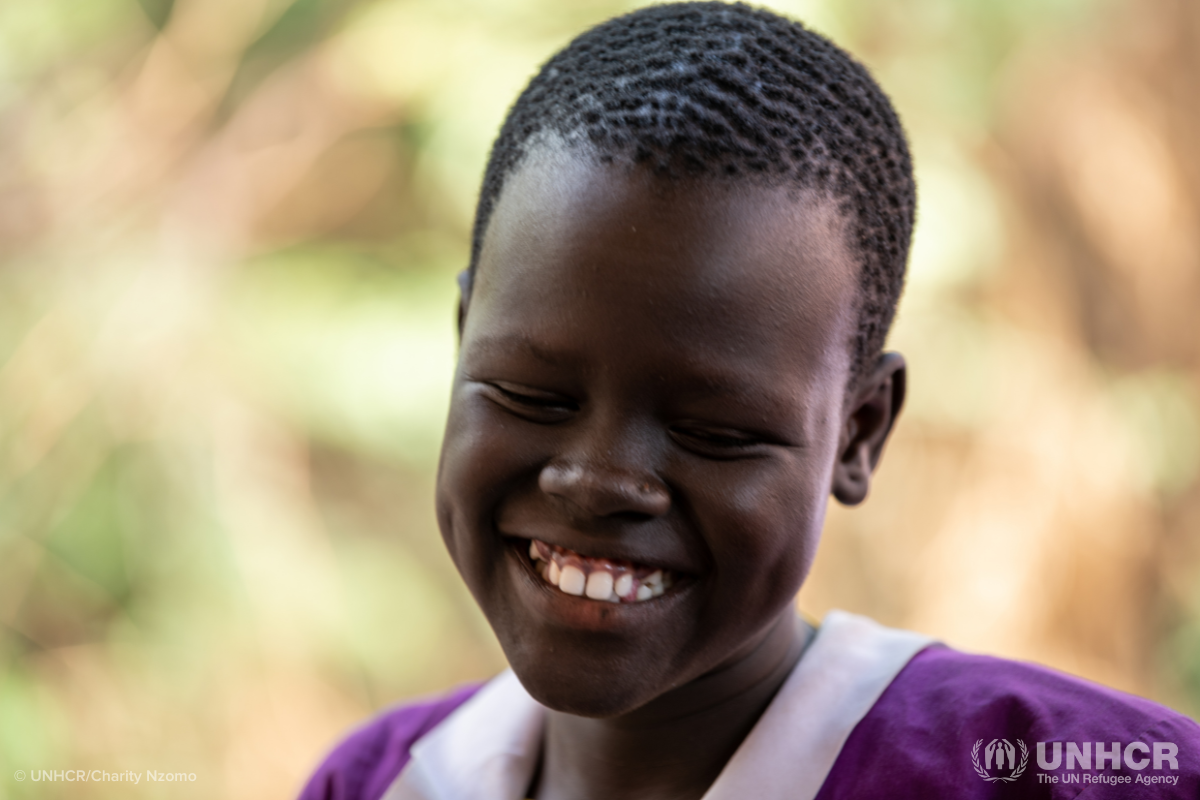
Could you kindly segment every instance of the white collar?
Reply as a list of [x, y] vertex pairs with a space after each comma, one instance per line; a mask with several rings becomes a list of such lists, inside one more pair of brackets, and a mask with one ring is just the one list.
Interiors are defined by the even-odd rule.
[[[832, 610], [823, 621], [814, 640], [757, 723], [702, 800], [740, 800], [749, 796], [766, 800], [810, 800], [817, 794], [849, 735], [908, 661], [934, 640], [915, 633], [886, 628], [864, 617]], [[510, 669], [481, 688], [478, 693], [412, 747], [412, 759], [390, 787], [382, 800], [523, 800], [540, 752], [545, 709], [526, 692]]]

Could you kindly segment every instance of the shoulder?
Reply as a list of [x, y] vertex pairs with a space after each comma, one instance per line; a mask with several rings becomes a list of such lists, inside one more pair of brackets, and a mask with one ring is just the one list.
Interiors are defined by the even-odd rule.
[[325, 759], [312, 776], [300, 795], [300, 800], [378, 800], [407, 763], [411, 746], [440, 723], [478, 691], [478, 684], [461, 688], [443, 696], [394, 708], [380, 714], [345, 738]]
[[[1195, 797], [1200, 790], [1200, 726], [1186, 716], [1153, 702], [1036, 665], [985, 656], [965, 654], [943, 646], [932, 646], [917, 654], [897, 676], [847, 738], [820, 800], [857, 796], [867, 782], [888, 797], [993, 797], [998, 785], [982, 777], [973, 764], [993, 741], [1011, 741], [1019, 762], [1024, 752], [1025, 767], [1014, 780], [1002, 784], [1011, 797], [1099, 798], [1134, 789], [1139, 797]], [[1135, 745], [1132, 763], [1096, 765], [1091, 758], [1096, 741], [1109, 751], [1117, 741], [1123, 753], [1128, 744], [1141, 741], [1148, 753], [1156, 742], [1173, 744], [1178, 750], [1177, 769], [1165, 761], [1161, 769], [1141, 767], [1142, 745]], [[1089, 756], [1086, 770], [1081, 760], [1054, 764], [1055, 742], [1059, 752], [1074, 745]], [[1149, 777], [1176, 778], [1164, 784], [1145, 783]], [[840, 787], [856, 784], [853, 794]], [[1126, 781], [1143, 785], [1128, 787], [1120, 783]]]
[[[1044, 741], [1062, 740], [1071, 733], [1134, 737], [1159, 729], [1176, 729], [1194, 739], [1200, 732], [1200, 726], [1187, 717], [1157, 703], [1034, 664], [963, 653], [944, 646], [933, 646], [919, 653], [899, 674], [872, 710], [881, 723], [900, 714], [913, 723], [928, 724], [934, 722], [997, 728], [995, 735], [1022, 733]], [[989, 731], [980, 729], [978, 737], [986, 737]]]

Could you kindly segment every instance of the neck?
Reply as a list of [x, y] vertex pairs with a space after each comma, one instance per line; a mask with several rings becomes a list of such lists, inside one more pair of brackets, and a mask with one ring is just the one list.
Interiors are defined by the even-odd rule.
[[752, 650], [730, 663], [660, 697], [629, 714], [609, 719], [593, 719], [552, 711], [548, 712], [542, 760], [533, 796], [541, 800], [584, 800], [619, 797], [641, 800], [688, 800], [701, 798], [756, 723], [798, 661], [813, 631], [788, 609]]

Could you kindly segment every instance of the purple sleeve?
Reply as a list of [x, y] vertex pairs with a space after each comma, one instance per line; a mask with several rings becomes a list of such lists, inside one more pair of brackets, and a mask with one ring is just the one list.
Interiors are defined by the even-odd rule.
[[[1200, 726], [1190, 719], [1163, 706], [1042, 667], [995, 658], [965, 654], [936, 645], [916, 655], [852, 731], [816, 800], [849, 800], [853, 798], [1037, 798], [1095, 800], [1103, 798], [1200, 798]], [[1064, 752], [1073, 743], [1081, 750], [1101, 742], [1111, 753], [1113, 741], [1121, 743], [1122, 751], [1131, 742], [1170, 743], [1177, 747], [1177, 770], [1165, 758], [1157, 770], [1149, 759], [1138, 769], [1143, 752], [1134, 752], [1133, 768], [1122, 759], [1115, 769], [1110, 759], [1101, 770], [1095, 762], [1086, 770], [1075, 760], [1067, 770], [1065, 757], [1052, 768], [1055, 741]], [[990, 776], [1004, 775], [1012, 780], [987, 780], [976, 772], [976, 760], [984, 767], [983, 749], [973, 757], [974, 745], [1000, 739], [1013, 743], [1019, 761], [1025, 752], [1025, 769], [987, 770]], [[1150, 779], [1176, 779], [1175, 783], [1145, 783]], [[1038, 743], [1045, 743], [1040, 757]]]
[[310, 779], [300, 795], [300, 800], [379, 800], [410, 759], [410, 747], [478, 691], [479, 686], [468, 686], [435, 700], [405, 706], [384, 712], [351, 734], [329, 754]]

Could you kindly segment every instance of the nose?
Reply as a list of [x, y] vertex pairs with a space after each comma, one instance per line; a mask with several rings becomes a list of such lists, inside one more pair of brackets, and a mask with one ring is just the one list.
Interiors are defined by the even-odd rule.
[[567, 501], [588, 514], [601, 517], [628, 516], [639, 518], [650, 518], [665, 515], [670, 508], [671, 500], [669, 490], [663, 482], [647, 470], [634, 469], [607, 458], [598, 458], [593, 455], [552, 460], [540, 471], [538, 484], [543, 492]]

